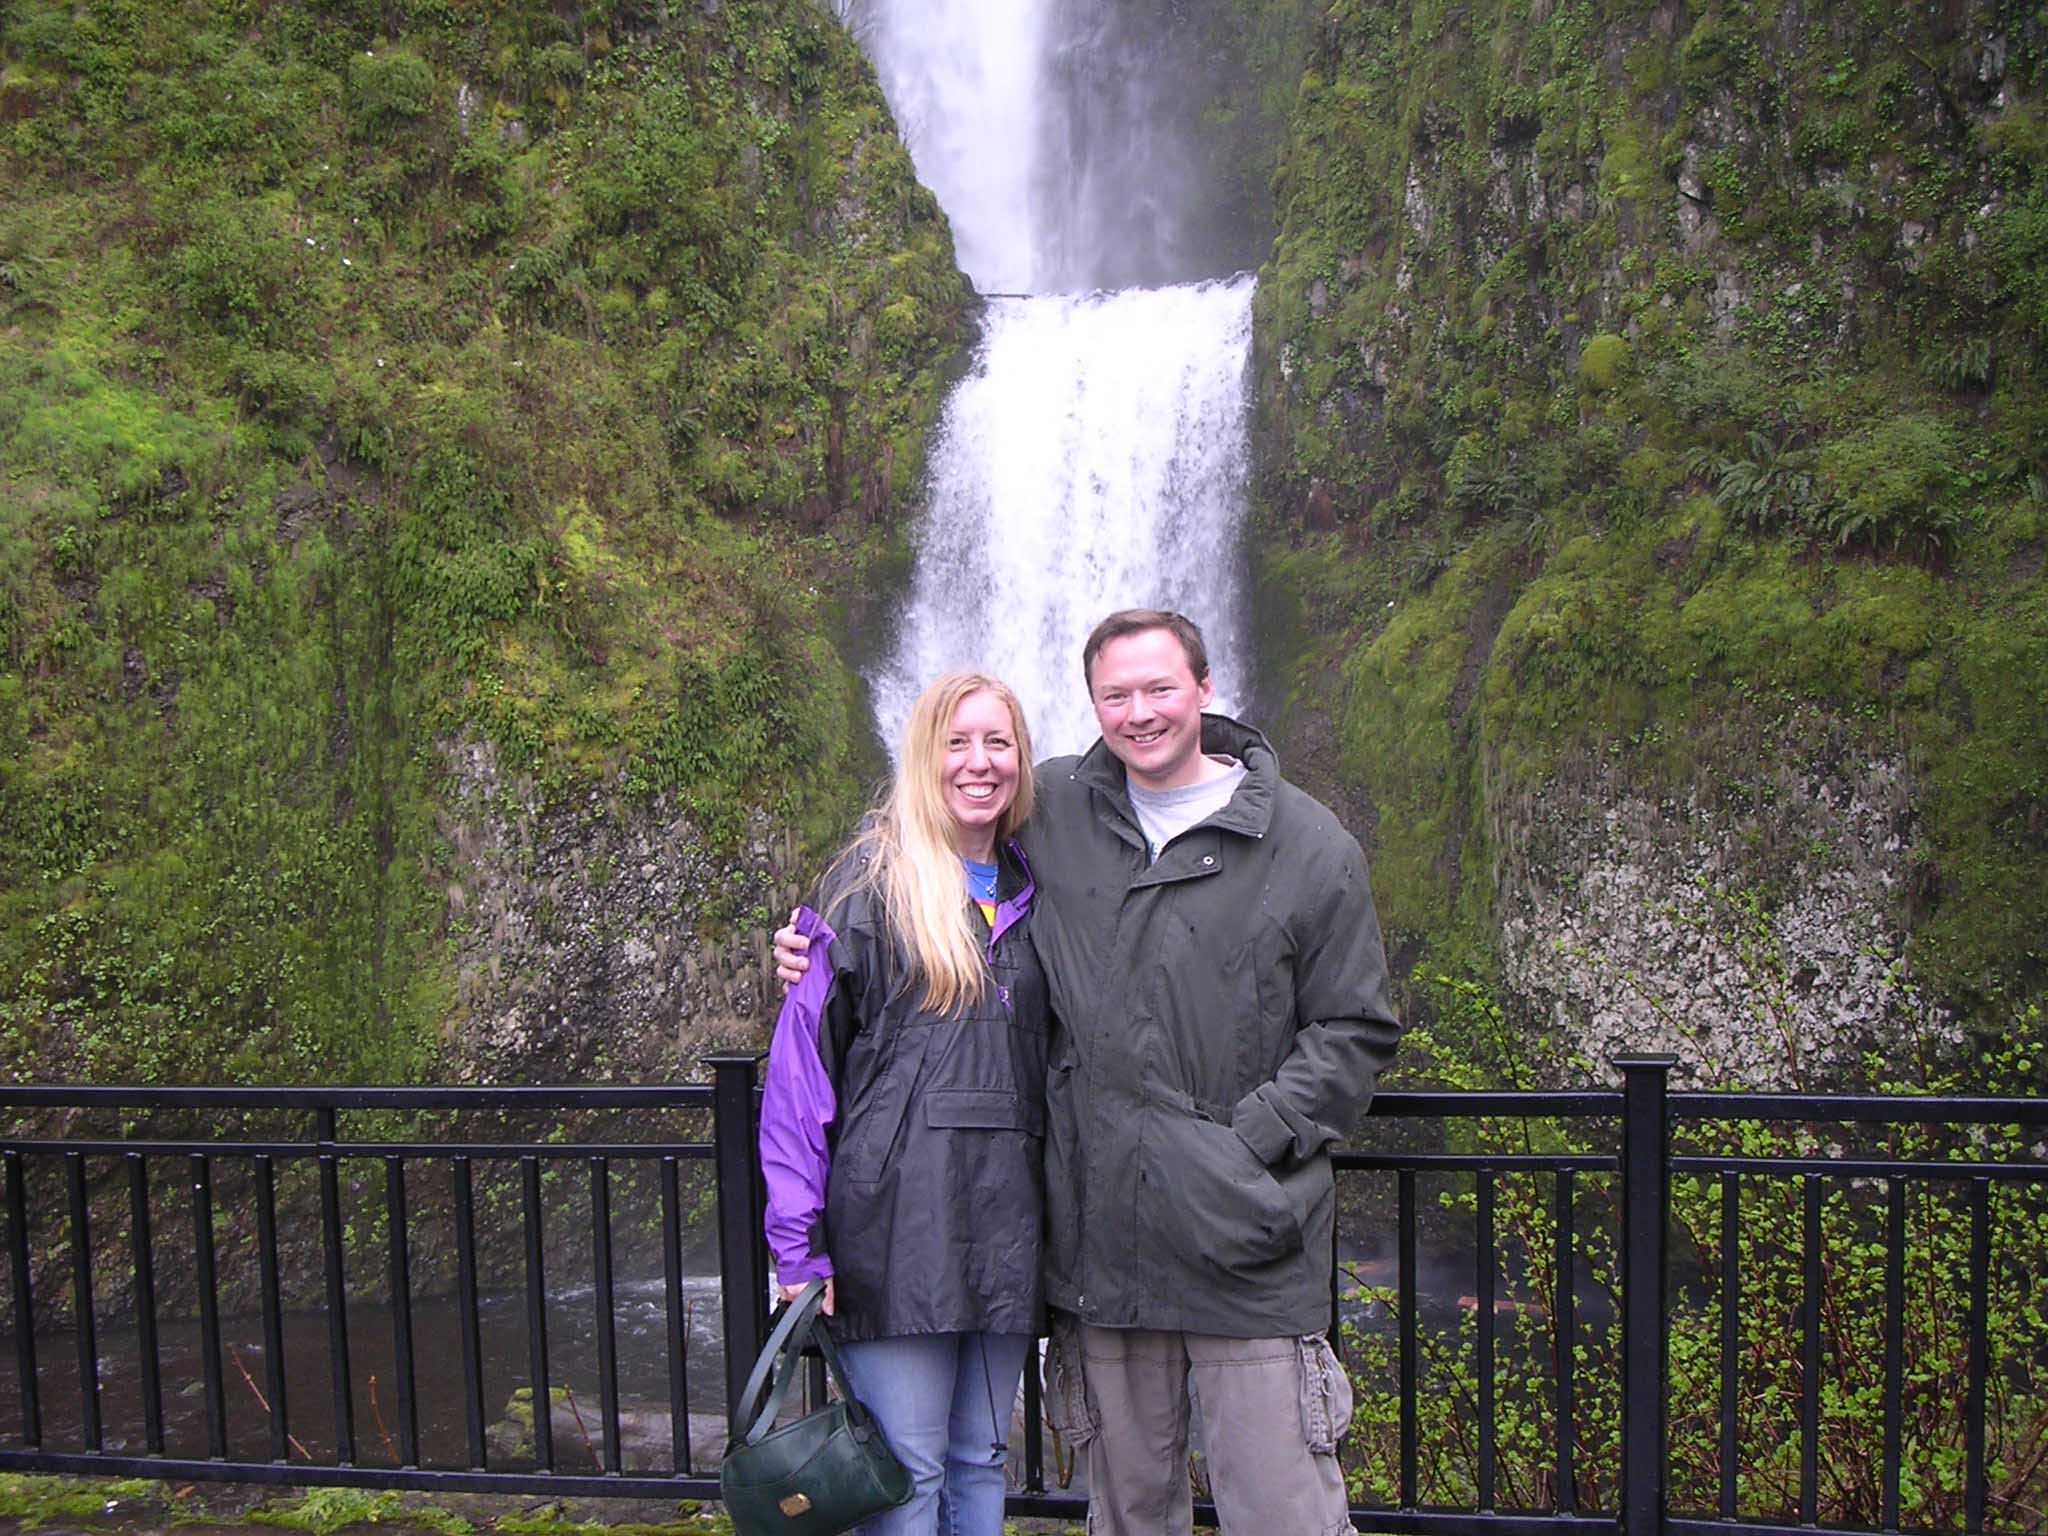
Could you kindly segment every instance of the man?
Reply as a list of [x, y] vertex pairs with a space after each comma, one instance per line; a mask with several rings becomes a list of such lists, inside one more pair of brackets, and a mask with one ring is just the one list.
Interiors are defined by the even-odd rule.
[[[1180, 614], [1130, 609], [1104, 619], [1084, 646], [1084, 672], [1103, 737], [1086, 753], [1039, 766], [1040, 804], [1023, 838], [1039, 887], [1034, 936], [1049, 980], [1055, 1021], [1047, 1107], [1047, 1297], [1057, 1312], [1048, 1363], [1048, 1408], [1056, 1427], [1088, 1453], [1092, 1533], [1189, 1532], [1193, 1522], [1186, 1467], [1190, 1391], [1201, 1406], [1213, 1492], [1226, 1535], [1339, 1536], [1352, 1530], [1335, 1449], [1350, 1416], [1350, 1387], [1326, 1341], [1336, 1199], [1327, 1146], [1355, 1124], [1400, 1033], [1387, 999], [1384, 955], [1361, 850], [1326, 808], [1282, 779], [1269, 743], [1247, 725], [1202, 712], [1214, 694], [1201, 632]], [[787, 929], [776, 938], [785, 963], [796, 950]]]

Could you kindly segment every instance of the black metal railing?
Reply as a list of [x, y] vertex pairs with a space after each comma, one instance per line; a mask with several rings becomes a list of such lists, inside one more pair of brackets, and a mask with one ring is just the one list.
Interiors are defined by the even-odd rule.
[[[760, 1234], [761, 1189], [753, 1151], [756, 1060], [718, 1058], [711, 1086], [460, 1089], [150, 1089], [19, 1086], [0, 1088], [0, 1102], [16, 1120], [69, 1113], [148, 1121], [206, 1111], [236, 1117], [310, 1116], [305, 1140], [137, 1133], [25, 1134], [12, 1122], [0, 1137], [10, 1262], [17, 1445], [0, 1445], [0, 1468], [130, 1476], [505, 1492], [565, 1491], [675, 1498], [715, 1496], [715, 1446], [693, 1446], [684, 1282], [686, 1168], [714, 1166], [723, 1337], [740, 1342], [723, 1360], [728, 1399], [745, 1379], [747, 1342], [762, 1337], [767, 1275]], [[627, 1470], [622, 1454], [612, 1193], [618, 1164], [650, 1168], [657, 1184], [669, 1426], [666, 1466]], [[494, 1458], [487, 1442], [476, 1185], [480, 1168], [506, 1170], [514, 1180], [531, 1449]], [[587, 1193], [591, 1321], [598, 1403], [590, 1472], [564, 1467], [553, 1434], [560, 1377], [549, 1337], [551, 1214], [563, 1170], [580, 1170]], [[298, 1439], [287, 1377], [277, 1171], [310, 1163], [318, 1190], [299, 1214], [316, 1225], [328, 1384], [328, 1456], [316, 1460]], [[251, 1193], [264, 1378], [260, 1387], [235, 1356], [267, 1424], [267, 1459], [230, 1450], [215, 1191], [217, 1170], [238, 1167]], [[189, 1192], [191, 1303], [197, 1326], [204, 1451], [167, 1447], [157, 1267], [180, 1246], [163, 1217], [165, 1164], [180, 1166]], [[141, 1453], [105, 1445], [98, 1297], [106, 1256], [95, 1244], [95, 1209], [109, 1206], [113, 1172], [124, 1168]], [[370, 1386], [387, 1465], [364, 1453], [352, 1310], [364, 1301], [348, 1270], [364, 1267], [374, 1243], [346, 1230], [344, 1171], [381, 1165], [381, 1224], [394, 1429]], [[459, 1371], [462, 1444], [424, 1456], [418, 1395], [423, 1352], [415, 1332], [417, 1206], [431, 1169], [438, 1241], [454, 1249], [454, 1338], [428, 1344], [432, 1372]], [[67, 1249], [78, 1402], [75, 1442], [60, 1448], [47, 1440], [33, 1246], [40, 1241]], [[344, 1114], [370, 1115], [379, 1122], [434, 1113], [543, 1119], [551, 1129], [579, 1111], [623, 1116], [638, 1132], [628, 1140], [419, 1139], [344, 1135]], [[59, 1230], [39, 1220], [28, 1197], [30, 1167], [44, 1161], [62, 1167], [68, 1200]], [[644, 1128], [682, 1113], [711, 1123], [709, 1136], [667, 1138]]]
[[[757, 1059], [716, 1058], [711, 1085], [654, 1088], [166, 1089], [0, 1086], [14, 1380], [0, 1374], [0, 1470], [398, 1488], [713, 1497], [724, 1421], [691, 1382], [689, 1284], [716, 1280], [724, 1403], [732, 1402], [765, 1335], [768, 1278], [756, 1144]], [[1588, 1525], [1636, 1536], [1831, 1529], [1820, 1499], [1824, 1191], [1855, 1189], [1884, 1246], [1884, 1294], [1851, 1299], [1885, 1311], [1877, 1526], [1901, 1529], [1908, 1189], [1959, 1182], [1969, 1208], [1964, 1531], [1988, 1530], [1987, 1440], [1994, 1187], [2048, 1187], [2048, 1168], [2013, 1149], [1909, 1157], [1838, 1146], [1813, 1157], [1673, 1148], [1740, 1125], [2048, 1127], [2042, 1100], [1667, 1093], [1670, 1057], [1620, 1059], [1618, 1091], [1381, 1094], [1361, 1141], [1337, 1155], [1348, 1239], [1332, 1283], [1334, 1330], [1369, 1393], [1371, 1359], [1385, 1357], [1385, 1475], [1353, 1509], [1362, 1528], [1396, 1533], [1481, 1529], [1517, 1536]], [[1788, 1180], [1799, 1189], [1801, 1302], [1788, 1330], [1799, 1381], [1797, 1507], [1744, 1509], [1737, 1413], [1746, 1360], [1737, 1315], [1746, 1283], [1737, 1238], [1747, 1191]], [[1712, 1508], [1673, 1507], [1668, 1344], [1677, 1302], [1710, 1286], [1718, 1312], [1718, 1476]], [[661, 1353], [665, 1413], [647, 1412], [628, 1455], [620, 1339], [619, 1236], [659, 1249], [658, 1313], [633, 1354]], [[1049, 1483], [1036, 1373], [1027, 1371], [1016, 1515], [1079, 1515], [1081, 1494]], [[1673, 1263], [1674, 1179], [1717, 1182], [1721, 1239], [1715, 1265]], [[252, 1271], [261, 1380], [223, 1336], [224, 1256], [238, 1276]], [[1472, 1292], [1428, 1319], [1420, 1251], [1459, 1252], [1469, 1230]], [[1512, 1494], [1503, 1486], [1502, 1395], [1512, 1388], [1549, 1422], [1535, 1471], [1522, 1433]], [[1457, 1393], [1470, 1457], [1449, 1477], [1424, 1432]], [[549, 1338], [581, 1291], [554, 1273], [566, 1261], [590, 1278], [578, 1369]], [[165, 1328], [197, 1328], [196, 1382], [166, 1383]], [[67, 1294], [72, 1369], [38, 1359], [38, 1329]], [[392, 1394], [388, 1421], [356, 1324], [373, 1300]], [[517, 1381], [531, 1424], [489, 1417], [492, 1377]], [[102, 1321], [132, 1332], [133, 1366], [103, 1386], [111, 1354]], [[453, 1389], [459, 1408], [423, 1425], [422, 1377]], [[510, 1358], [487, 1358], [482, 1318], [506, 1306]], [[326, 1411], [306, 1411], [302, 1355], [321, 1354]], [[165, 1387], [193, 1388], [198, 1421], [171, 1432]], [[165, 1316], [161, 1266], [189, 1259], [174, 1320]], [[1392, 1227], [1386, 1262], [1360, 1258], [1359, 1227]], [[108, 1440], [110, 1392], [140, 1433]], [[563, 1399], [584, 1442], [580, 1458], [558, 1441]], [[595, 1379], [595, 1437], [570, 1385]], [[77, 1398], [60, 1429], [48, 1412], [68, 1377]], [[249, 1132], [282, 1118], [306, 1125], [299, 1136]], [[176, 1123], [197, 1113], [227, 1122], [193, 1130]], [[125, 1315], [108, 1293], [125, 1278]]]

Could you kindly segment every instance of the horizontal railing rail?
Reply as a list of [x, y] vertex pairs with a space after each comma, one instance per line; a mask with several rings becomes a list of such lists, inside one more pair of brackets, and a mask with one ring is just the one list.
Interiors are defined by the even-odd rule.
[[[0, 1187], [14, 1374], [0, 1370], [0, 1470], [439, 1490], [714, 1497], [724, 1421], [691, 1381], [720, 1380], [729, 1406], [765, 1336], [768, 1272], [757, 1156], [758, 1059], [716, 1058], [711, 1084], [608, 1087], [217, 1088], [0, 1085]], [[1668, 1092], [1669, 1058], [1623, 1059], [1620, 1089], [1381, 1093], [1360, 1140], [1335, 1150], [1347, 1233], [1331, 1281], [1332, 1334], [1376, 1404], [1350, 1454], [1366, 1490], [1353, 1515], [1369, 1531], [1764, 1535], [1831, 1528], [1820, 1499], [1825, 1307], [1882, 1309], [1878, 1527], [1901, 1530], [1905, 1457], [1907, 1207], [1914, 1191], [1963, 1201], [1962, 1530], [1989, 1530], [1990, 1315], [1999, 1200], [2048, 1187], [2048, 1164], [1986, 1144], [1992, 1129], [2048, 1127], [2048, 1102], [2034, 1099]], [[1787, 1341], [1796, 1381], [1796, 1497], [1744, 1504], [1745, 1373], [1758, 1371], [1742, 1308], [1769, 1280], [1744, 1268], [1745, 1215], [1774, 1190], [1797, 1209], [1751, 1241], [1749, 1261], [1798, 1270]], [[1712, 1312], [1717, 1464], [1710, 1508], [1674, 1507], [1668, 1336], [1703, 1306]], [[1027, 1372], [1014, 1515], [1079, 1515], [1070, 1459], [1043, 1426], [1037, 1372]], [[1883, 1294], [1829, 1298], [1828, 1221], [1869, 1226], [1882, 1248]], [[661, 1353], [661, 1402], [635, 1406], [621, 1390], [621, 1298], [651, 1291], [658, 1320], [634, 1354]], [[718, 1370], [692, 1378], [690, 1285], [717, 1288]], [[252, 1371], [224, 1330], [223, 1293], [254, 1294]], [[1867, 1144], [1881, 1127], [1969, 1131], [1939, 1151]], [[1459, 1397], [1462, 1470], [1448, 1475], [1435, 1432], [1446, 1396]], [[172, 1330], [197, 1334], [195, 1381], [172, 1380], [163, 1357]], [[1743, 1148], [1733, 1127], [1805, 1127], [1793, 1151]], [[619, 1242], [659, 1250], [659, 1282], [622, 1280]], [[453, 1381], [456, 1402], [428, 1423], [422, 1382]], [[715, 1231], [716, 1267], [686, 1265], [704, 1222]], [[502, 1320], [511, 1355], [486, 1358], [485, 1312]], [[199, 1407], [174, 1429], [166, 1403], [190, 1386]], [[1676, 1268], [1669, 1249], [1674, 1221], [1696, 1240]], [[505, 1416], [493, 1424], [487, 1400], [516, 1381]], [[301, 1365], [319, 1354], [311, 1412]], [[1709, 1254], [1691, 1224], [1718, 1219]], [[133, 1365], [109, 1369], [114, 1332]]]

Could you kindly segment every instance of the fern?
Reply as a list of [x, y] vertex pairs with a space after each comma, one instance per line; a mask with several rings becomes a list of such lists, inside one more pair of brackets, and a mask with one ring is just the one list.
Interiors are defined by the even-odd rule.
[[1745, 436], [1745, 457], [1725, 457], [1705, 448], [1692, 450], [1683, 460], [1689, 472], [1712, 480], [1714, 502], [1755, 530], [1810, 524], [1818, 510], [1821, 499], [1816, 488], [1817, 453], [1811, 448], [1796, 446], [1792, 436], [1775, 441], [1763, 430], [1751, 430]]

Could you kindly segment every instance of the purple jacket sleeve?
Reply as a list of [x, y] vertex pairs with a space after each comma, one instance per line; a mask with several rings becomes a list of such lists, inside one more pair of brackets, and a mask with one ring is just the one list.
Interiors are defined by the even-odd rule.
[[778, 1282], [790, 1285], [833, 1274], [830, 1256], [813, 1247], [813, 1234], [822, 1222], [830, 1157], [825, 1132], [836, 1116], [836, 1093], [820, 1053], [819, 1036], [835, 975], [830, 950], [836, 936], [818, 913], [803, 907], [794, 926], [811, 937], [808, 971], [786, 994], [772, 1037], [761, 1112], [759, 1144], [767, 1191], [766, 1235]]

